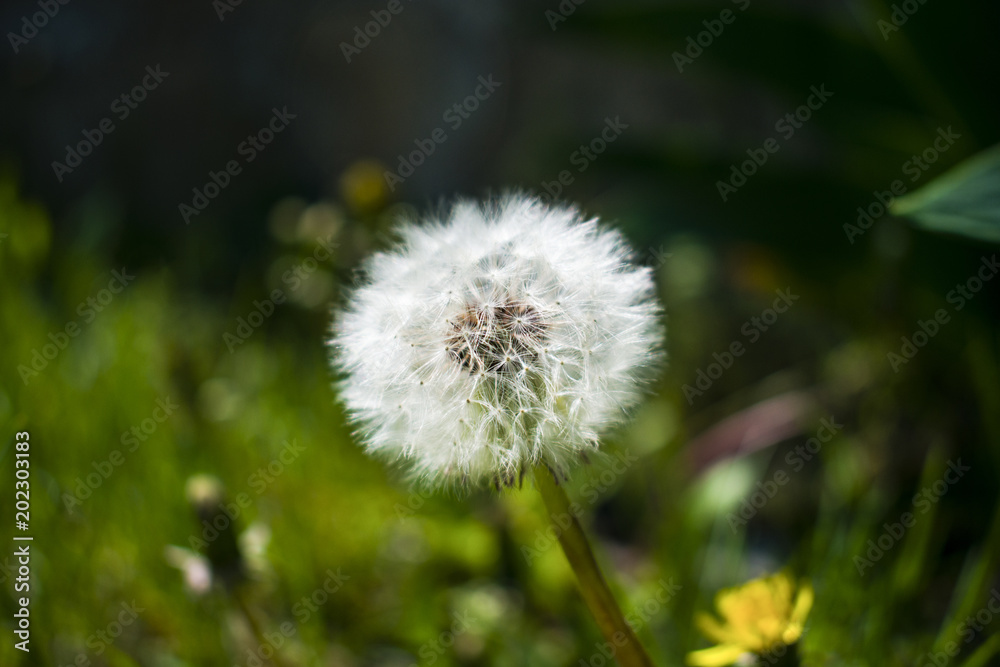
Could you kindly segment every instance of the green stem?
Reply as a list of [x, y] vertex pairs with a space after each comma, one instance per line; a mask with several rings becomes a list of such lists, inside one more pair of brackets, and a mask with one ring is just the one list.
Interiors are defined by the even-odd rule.
[[605, 638], [616, 650], [615, 656], [622, 667], [652, 667], [653, 663], [632, 629], [627, 623], [596, 561], [588, 540], [572, 509], [565, 491], [544, 463], [534, 468], [535, 482], [541, 494], [563, 550], [576, 576], [579, 590]]

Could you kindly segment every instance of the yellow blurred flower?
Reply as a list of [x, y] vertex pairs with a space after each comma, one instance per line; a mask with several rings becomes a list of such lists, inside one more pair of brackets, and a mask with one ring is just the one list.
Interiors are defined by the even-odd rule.
[[348, 167], [340, 177], [339, 185], [340, 193], [344, 201], [352, 211], [359, 213], [366, 213], [379, 210], [384, 205], [388, 197], [387, 185], [384, 176], [386, 169], [382, 164], [374, 160], [363, 160], [354, 163]]
[[741, 586], [719, 592], [716, 597], [715, 605], [724, 622], [720, 623], [714, 616], [702, 613], [695, 620], [706, 637], [718, 642], [717, 646], [688, 653], [687, 664], [697, 667], [718, 667], [744, 662], [756, 655], [771, 653], [777, 648], [795, 643], [801, 636], [804, 623], [813, 603], [814, 595], [810, 584], [803, 580], [796, 593], [793, 579], [785, 572], [752, 580]]

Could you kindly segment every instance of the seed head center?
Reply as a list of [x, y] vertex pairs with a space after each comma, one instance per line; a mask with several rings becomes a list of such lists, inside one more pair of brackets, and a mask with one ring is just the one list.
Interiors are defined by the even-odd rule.
[[519, 372], [537, 358], [540, 345], [545, 339], [546, 326], [539, 312], [531, 306], [519, 301], [508, 301], [499, 305], [493, 304], [467, 305], [452, 325], [447, 341], [447, 348], [450, 354], [463, 368], [473, 374], [482, 373], [506, 374]]

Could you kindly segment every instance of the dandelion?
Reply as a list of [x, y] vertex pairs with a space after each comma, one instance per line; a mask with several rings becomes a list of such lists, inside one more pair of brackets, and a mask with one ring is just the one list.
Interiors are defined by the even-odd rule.
[[620, 234], [581, 218], [575, 209], [549, 207], [524, 196], [510, 196], [483, 206], [460, 201], [444, 220], [402, 227], [400, 246], [371, 258], [366, 267], [367, 281], [354, 292], [345, 311], [339, 316], [332, 341], [335, 363], [345, 376], [339, 391], [369, 453], [403, 464], [417, 480], [429, 486], [472, 485], [487, 481], [510, 487], [530, 467], [542, 462], [563, 473], [598, 447], [601, 434], [622, 421], [641, 395], [641, 385], [656, 360], [661, 331], [650, 270], [630, 264], [631, 253]]
[[687, 664], [698, 667], [719, 667], [735, 664], [755, 664], [758, 657], [769, 656], [781, 657], [802, 635], [804, 623], [813, 604], [813, 591], [809, 582], [803, 582], [796, 593], [793, 579], [785, 572], [752, 580], [741, 586], [721, 591], [716, 597], [715, 605], [723, 619], [723, 624], [709, 614], [701, 614], [696, 620], [703, 634], [718, 642], [717, 646], [688, 653]]
[[335, 367], [344, 375], [339, 391], [368, 453], [403, 465], [414, 480], [428, 487], [471, 486], [490, 480], [497, 488], [514, 486], [531, 469], [564, 552], [575, 572], [581, 594], [623, 666], [652, 664], [614, 599], [559, 479], [598, 450], [601, 436], [626, 418], [658, 360], [662, 334], [651, 269], [637, 267], [622, 236], [571, 208], [547, 206], [531, 197], [512, 195], [483, 205], [461, 200], [442, 219], [401, 227], [402, 241], [395, 249], [374, 255], [366, 264], [366, 278], [338, 317], [331, 342]]

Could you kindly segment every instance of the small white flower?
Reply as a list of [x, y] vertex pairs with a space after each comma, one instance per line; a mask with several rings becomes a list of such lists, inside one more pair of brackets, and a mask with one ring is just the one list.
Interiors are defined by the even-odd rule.
[[561, 472], [598, 447], [600, 434], [621, 422], [640, 396], [641, 385], [658, 359], [662, 333], [651, 271], [631, 264], [631, 252], [619, 233], [601, 228], [595, 219], [584, 221], [573, 208], [549, 207], [532, 198], [515, 195], [482, 205], [460, 200], [443, 220], [402, 226], [402, 243], [392, 251], [375, 254], [366, 265], [367, 280], [354, 292], [337, 319], [331, 342], [335, 367], [344, 374], [339, 391], [369, 453], [404, 462], [415, 479], [430, 486], [484, 482], [511, 485], [527, 466], [543, 462]]

